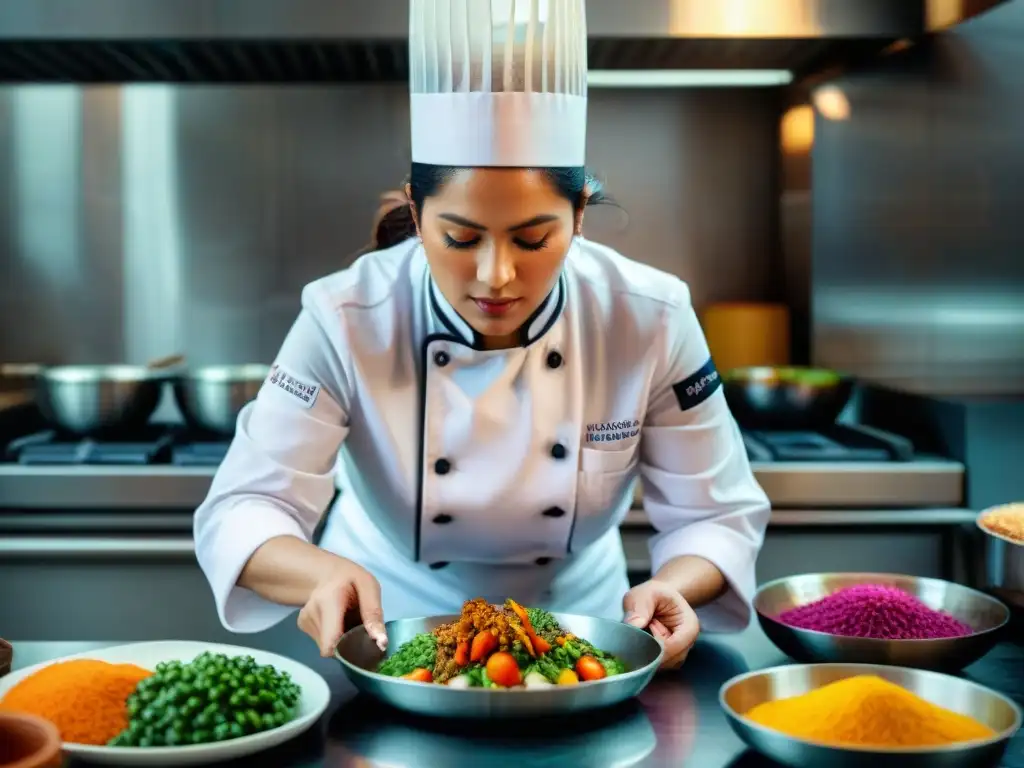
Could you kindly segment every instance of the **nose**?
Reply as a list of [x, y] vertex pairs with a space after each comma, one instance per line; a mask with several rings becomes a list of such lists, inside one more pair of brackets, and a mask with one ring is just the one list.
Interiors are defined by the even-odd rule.
[[515, 278], [516, 274], [514, 261], [511, 254], [507, 248], [492, 245], [477, 250], [477, 281], [487, 285], [491, 290], [496, 291], [511, 283]]

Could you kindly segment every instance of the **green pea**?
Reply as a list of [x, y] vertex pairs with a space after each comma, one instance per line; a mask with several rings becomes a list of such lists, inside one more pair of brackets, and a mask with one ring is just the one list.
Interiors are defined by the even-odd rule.
[[230, 697], [228, 703], [232, 708], [236, 708], [240, 706], [243, 702], [243, 697], [241, 693], [236, 691]]
[[263, 728], [267, 730], [274, 728], [277, 724], [274, 719], [274, 715], [267, 713], [268, 714], [263, 714], [261, 719]]
[[246, 701], [247, 705], [251, 708], [255, 708], [259, 706], [261, 702], [260, 696], [256, 695], [250, 695], [246, 697]]
[[139, 739], [138, 743], [139, 747], [150, 747], [155, 746], [154, 741], [151, 737], [144, 736]]
[[231, 737], [231, 731], [228, 723], [221, 723], [216, 726], [213, 732], [214, 738], [218, 741], [222, 741]]
[[275, 728], [283, 725], [290, 720], [286, 712], [277, 711], [272, 716]]
[[236, 722], [230, 724], [229, 728], [231, 736], [235, 738], [245, 735], [244, 729], [240, 723]]
[[260, 691], [258, 697], [260, 702], [267, 704], [274, 704], [278, 699], [278, 695], [272, 690], [265, 689]]
[[259, 729], [261, 725], [262, 721], [260, 714], [256, 711], [252, 709], [248, 709], [245, 713], [250, 726], [255, 729]]
[[235, 724], [242, 726], [246, 725], [248, 723], [248, 719], [244, 711], [239, 711], [234, 714]]
[[164, 739], [167, 746], [176, 746], [181, 744], [183, 740], [181, 733], [171, 728], [165, 732]]
[[209, 743], [212, 739], [212, 735], [210, 731], [206, 730], [196, 730], [191, 737], [192, 744], [198, 744]]
[[149, 706], [142, 710], [141, 715], [142, 720], [147, 723], [153, 723], [161, 716], [161, 712], [154, 707]]

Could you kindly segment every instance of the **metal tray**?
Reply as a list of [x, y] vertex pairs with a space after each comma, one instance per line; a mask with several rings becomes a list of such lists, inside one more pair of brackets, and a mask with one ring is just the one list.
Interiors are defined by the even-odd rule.
[[[606, 679], [569, 686], [538, 689], [458, 689], [404, 680], [379, 674], [374, 671], [385, 657], [361, 626], [348, 630], [339, 642], [335, 655], [345, 669], [350, 680], [359, 690], [401, 710], [427, 716], [470, 718], [503, 718], [532, 717], [597, 709], [617, 704], [638, 695], [648, 684], [661, 663], [664, 649], [654, 637], [642, 630], [617, 621], [571, 614], [553, 613], [562, 628], [623, 659], [629, 671]], [[386, 622], [389, 654], [416, 635], [457, 619], [457, 614]]]

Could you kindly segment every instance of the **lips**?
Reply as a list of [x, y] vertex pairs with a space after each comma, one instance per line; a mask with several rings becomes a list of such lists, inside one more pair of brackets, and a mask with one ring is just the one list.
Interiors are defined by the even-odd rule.
[[519, 299], [488, 299], [474, 298], [473, 300], [479, 309], [486, 314], [493, 316], [501, 316], [506, 314], [518, 303]]

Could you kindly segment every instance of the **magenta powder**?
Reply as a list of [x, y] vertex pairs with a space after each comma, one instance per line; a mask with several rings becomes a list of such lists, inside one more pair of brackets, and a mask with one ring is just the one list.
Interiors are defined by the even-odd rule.
[[959, 637], [972, 634], [972, 629], [948, 614], [929, 608], [915, 597], [897, 588], [879, 585], [867, 584], [845, 588], [816, 601], [787, 610], [778, 616], [778, 621], [793, 627], [823, 632], [833, 635], [883, 639], [933, 639]]

